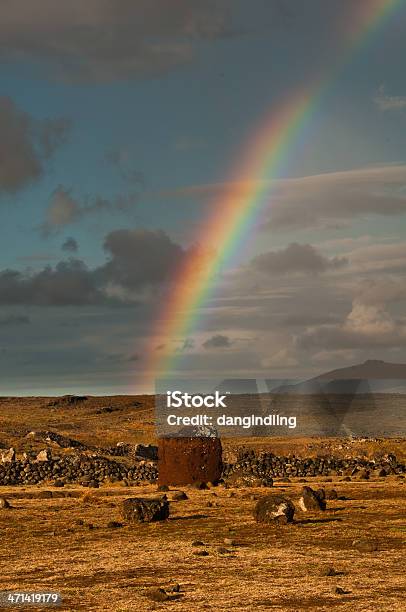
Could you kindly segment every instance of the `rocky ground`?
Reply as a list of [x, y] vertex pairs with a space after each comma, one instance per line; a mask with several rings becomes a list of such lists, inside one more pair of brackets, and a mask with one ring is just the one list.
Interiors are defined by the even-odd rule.
[[[388, 611], [404, 609], [405, 497], [405, 440], [315, 440], [253, 439], [224, 441], [224, 483], [204, 490], [188, 487], [159, 491], [155, 482], [157, 471], [154, 453], [152, 398], [70, 398], [5, 398], [0, 403], [0, 517], [3, 554], [0, 559], [0, 589], [53, 590], [62, 592], [62, 610], [111, 610], [115, 611], [175, 609], [184, 611], [205, 610], [325, 610]], [[170, 516], [161, 521], [140, 523], [131, 519], [132, 511], [123, 511], [123, 501], [132, 497], [157, 498], [167, 497]], [[263, 523], [256, 505], [268, 494], [285, 498], [294, 509], [293, 522]]]

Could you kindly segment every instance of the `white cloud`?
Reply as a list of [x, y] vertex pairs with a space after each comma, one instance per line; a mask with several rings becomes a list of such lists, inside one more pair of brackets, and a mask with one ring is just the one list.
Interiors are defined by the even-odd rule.
[[197, 185], [188, 186], [146, 195], [150, 198], [165, 198], [169, 200], [187, 200], [204, 203], [218, 199], [234, 200], [238, 203], [260, 187], [265, 195], [259, 225], [266, 230], [284, 231], [338, 227], [349, 224], [355, 220], [373, 215], [390, 217], [406, 214], [406, 164], [374, 166], [350, 170], [289, 179], [277, 179], [271, 182], [263, 181], [252, 182], [248, 181]]
[[406, 108], [406, 96], [401, 96], [397, 95], [395, 96], [387, 94], [384, 85], [381, 85], [377, 93], [374, 98], [374, 102], [378, 109], [384, 112], [389, 111], [397, 111], [402, 110]]

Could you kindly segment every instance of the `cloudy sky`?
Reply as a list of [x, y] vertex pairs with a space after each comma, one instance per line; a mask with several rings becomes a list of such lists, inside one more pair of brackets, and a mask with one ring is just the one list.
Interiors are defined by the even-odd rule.
[[370, 358], [406, 363], [406, 74], [404, 70], [406, 7], [402, 7], [353, 54], [322, 100], [305, 136], [290, 152], [283, 173], [265, 189], [260, 215], [238, 252], [224, 269], [207, 301], [199, 309], [196, 328], [188, 337], [162, 338], [155, 333], [166, 302], [176, 289], [176, 272], [192, 253], [197, 235], [201, 247], [221, 248], [199, 233], [199, 226], [220, 199], [240, 188], [229, 177], [254, 129], [295, 89], [335, 64], [353, 16], [354, 0], [250, 0], [153, 0], [69, 0], [0, 0], [0, 344], [1, 394], [106, 393], [132, 392], [143, 389], [146, 350], [172, 350], [178, 354], [176, 373], [193, 377], [220, 375], [230, 378], [301, 378]]

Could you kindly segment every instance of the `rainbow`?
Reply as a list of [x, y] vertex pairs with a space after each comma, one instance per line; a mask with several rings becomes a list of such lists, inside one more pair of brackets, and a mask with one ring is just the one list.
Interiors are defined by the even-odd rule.
[[[286, 163], [290, 152], [299, 143], [327, 94], [355, 52], [367, 44], [376, 30], [384, 25], [396, 9], [403, 4], [403, 0], [354, 0], [354, 9], [348, 17], [349, 26], [342, 37], [342, 50], [333, 66], [329, 65], [323, 74], [295, 92], [276, 109], [272, 109], [242, 148], [241, 158], [232, 171], [227, 182], [236, 185], [236, 189], [228, 190], [210, 206], [211, 215], [199, 226], [199, 237], [210, 236], [211, 244], [222, 245], [218, 252], [204, 253], [198, 248], [184, 262], [178, 271], [172, 290], [159, 316], [159, 321], [150, 342], [145, 365], [145, 380], [151, 381], [160, 376], [170, 377], [181, 354], [175, 346], [186, 339], [196, 327], [200, 314], [200, 310], [215, 286], [219, 272], [234, 253], [259, 213], [265, 197], [270, 198], [270, 181], [277, 178]], [[165, 342], [164, 348], [157, 351], [157, 344]]]

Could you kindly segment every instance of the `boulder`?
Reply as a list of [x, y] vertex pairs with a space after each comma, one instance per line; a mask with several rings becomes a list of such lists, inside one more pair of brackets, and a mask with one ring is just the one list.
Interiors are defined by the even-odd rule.
[[124, 519], [130, 522], [152, 522], [166, 520], [169, 516], [169, 505], [168, 501], [160, 498], [127, 498], [122, 503], [122, 507], [121, 512]]
[[365, 469], [360, 469], [356, 474], [356, 478], [362, 480], [367, 480], [370, 478], [370, 474], [369, 470]]
[[0, 509], [8, 509], [11, 507], [10, 504], [6, 498], [2, 497], [0, 497]]
[[367, 538], [361, 538], [353, 541], [352, 545], [354, 549], [355, 549], [359, 552], [364, 553], [370, 553], [376, 551], [378, 548], [378, 544], [376, 540]]
[[[326, 508], [326, 504], [325, 500], [322, 495], [319, 491], [315, 491], [308, 486], [304, 486], [302, 491], [302, 495], [299, 501], [299, 505], [302, 511], [324, 511]], [[324, 495], [324, 489], [323, 492]]]
[[220, 439], [212, 437], [203, 437], [183, 438], [160, 438], [158, 444], [158, 485], [192, 485], [198, 482], [205, 483], [219, 480], [222, 473], [222, 448]]
[[177, 491], [172, 494], [172, 501], [183, 501], [188, 499], [188, 498], [187, 494], [183, 491]]
[[262, 523], [289, 523], [293, 521], [295, 507], [291, 500], [283, 496], [277, 495], [269, 495], [264, 497], [258, 501], [254, 509], [254, 517], [257, 522]]
[[240, 488], [249, 487], [273, 487], [273, 480], [270, 476], [262, 477], [257, 475], [244, 472], [242, 469], [238, 469], [230, 474], [225, 481], [226, 485], [230, 487], [242, 487]]
[[163, 602], [168, 600], [169, 596], [164, 589], [159, 587], [159, 588], [154, 587], [147, 590], [145, 594], [147, 597], [153, 601], [158, 602]]

